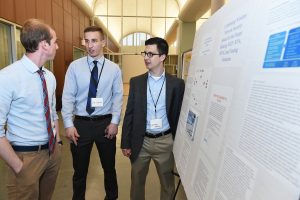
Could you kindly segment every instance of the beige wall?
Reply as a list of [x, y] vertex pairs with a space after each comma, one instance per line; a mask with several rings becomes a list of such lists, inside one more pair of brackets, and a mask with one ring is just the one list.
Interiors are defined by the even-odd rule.
[[130, 78], [145, 73], [147, 70], [144, 63], [143, 57], [140, 55], [123, 55], [122, 58], [122, 67], [123, 79], [123, 83], [129, 83]]
[[177, 55], [177, 48], [173, 46], [169, 47], [169, 53], [167, 54], [172, 55]]

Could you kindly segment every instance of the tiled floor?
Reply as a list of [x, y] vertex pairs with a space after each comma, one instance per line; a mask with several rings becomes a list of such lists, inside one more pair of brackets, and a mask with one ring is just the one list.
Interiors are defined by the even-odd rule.
[[[59, 175], [57, 181], [56, 188], [54, 193], [53, 200], [67, 200], [71, 199], [72, 195], [72, 176], [73, 172], [71, 155], [68, 143], [64, 140], [63, 153], [63, 158], [61, 167]], [[100, 200], [104, 199], [103, 173], [96, 148], [94, 147], [92, 152], [87, 183], [86, 200]], [[119, 190], [119, 200], [129, 200], [130, 186], [130, 162], [127, 158], [123, 156], [120, 147], [120, 126], [119, 131], [117, 143], [116, 167], [118, 180]], [[146, 188], [146, 200], [159, 200], [160, 186], [157, 174], [153, 163], [152, 161], [147, 179]], [[0, 200], [6, 200], [7, 198], [6, 190], [5, 186], [6, 178], [6, 167], [3, 161], [0, 158]], [[176, 200], [186, 200], [186, 196], [181, 185], [176, 197]], [[125, 88], [124, 94], [126, 94], [124, 101], [125, 99], [123, 112], [124, 114], [128, 91], [128, 88]], [[61, 120], [60, 122], [61, 127], [63, 127]], [[176, 177], [176, 185], [178, 181]]]

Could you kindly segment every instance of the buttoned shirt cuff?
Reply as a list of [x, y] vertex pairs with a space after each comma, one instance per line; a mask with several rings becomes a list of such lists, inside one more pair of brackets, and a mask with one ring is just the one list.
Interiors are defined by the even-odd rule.
[[64, 122], [64, 126], [65, 128], [74, 127], [73, 121], [71, 120], [65, 120]]
[[59, 119], [58, 115], [54, 115], [53, 118], [54, 121]]
[[120, 120], [120, 117], [113, 115], [112, 118], [111, 123], [116, 124], [118, 125]]

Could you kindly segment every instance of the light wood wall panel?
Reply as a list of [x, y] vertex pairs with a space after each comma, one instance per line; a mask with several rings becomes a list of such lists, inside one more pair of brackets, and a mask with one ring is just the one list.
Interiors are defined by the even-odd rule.
[[85, 16], [83, 12], [79, 11], [79, 23], [83, 25], [84, 25], [85, 21]]
[[[25, 11], [26, 9], [26, 17], [25, 21], [26, 20], [29, 18], [36, 18], [37, 16], [36, 12], [37, 6], [37, 5], [36, 1], [39, 1], [37, 0], [25, 0], [26, 4]], [[21, 2], [19, 1], [21, 0], [17, 1], [15, 2]], [[23, 8], [24, 10], [24, 7]]]
[[66, 69], [67, 69], [69, 65], [73, 60], [73, 47], [72, 43], [65, 43], [65, 50], [64, 48], [65, 56], [65, 63]]
[[61, 7], [63, 7], [63, 0], [51, 0], [56, 3]]
[[[84, 36], [84, 32], [85, 26], [84, 24], [80, 24], [79, 27], [80, 32], [79, 30], [79, 36], [81, 40], [85, 37]], [[80, 45], [81, 43], [81, 42], [80, 40]]]
[[36, 10], [37, 18], [44, 20], [46, 23], [51, 24], [52, 24], [52, 2], [48, 0], [37, 0], [36, 3]]
[[63, 20], [64, 22], [64, 17], [63, 12], [64, 14], [63, 8], [53, 1], [52, 4], [52, 12], [53, 26], [56, 32], [58, 39], [63, 40], [64, 40], [64, 25]]
[[69, 12], [64, 11], [64, 18], [63, 22], [64, 26], [64, 41], [70, 43], [72, 43], [73, 39], [72, 38], [72, 18], [71, 14], [67, 13]]
[[16, 1], [15, 9], [16, 11], [16, 23], [22, 25], [26, 18], [26, 9], [23, 8], [26, 8], [26, 1], [24, 0], [25, 1], [21, 0], [23, 1]]
[[87, 27], [91, 25], [91, 21], [89, 17], [85, 17], [85, 27]]
[[65, 64], [65, 54], [64, 47], [65, 45], [63, 41], [59, 40], [57, 40], [57, 41], [59, 48], [56, 53], [55, 60], [54, 58], [53, 64], [54, 70], [54, 74], [56, 78], [57, 84], [56, 93], [57, 105], [57, 109], [60, 110], [61, 108], [61, 100], [63, 88], [64, 82], [64, 78], [66, 70]]
[[71, 0], [64, 0], [63, 3], [64, 7], [63, 5], [64, 10], [70, 13], [72, 12], [72, 4]]
[[31, 18], [36, 18], [36, 0], [15, 0], [16, 16], [16, 22], [21, 25], [28, 19]]
[[80, 41], [79, 43], [80, 39], [80, 35], [79, 30], [80, 32], [79, 23], [78, 19], [74, 19], [74, 17], [72, 21], [73, 23], [73, 32], [72, 30], [73, 36], [72, 34], [73, 40], [73, 44], [78, 47], [79, 47]]
[[107, 46], [110, 50], [114, 52], [118, 52], [120, 50], [109, 40], [107, 40]]
[[0, 0], [0, 16], [5, 19], [11, 21], [15, 21], [15, 1], [7, 0]]
[[73, 18], [74, 18], [78, 20], [79, 20], [79, 12], [77, 7], [73, 2], [72, 5], [72, 14]]

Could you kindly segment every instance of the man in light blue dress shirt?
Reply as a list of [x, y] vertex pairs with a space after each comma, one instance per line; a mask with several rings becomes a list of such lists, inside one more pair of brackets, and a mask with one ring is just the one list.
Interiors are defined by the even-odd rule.
[[[50, 200], [54, 190], [61, 160], [61, 152], [58, 119], [56, 111], [56, 100], [55, 96], [56, 82], [54, 75], [42, 66], [47, 62], [54, 59], [58, 46], [56, 42], [56, 35], [53, 29], [48, 25], [36, 19], [30, 19], [25, 22], [22, 28], [21, 35], [21, 41], [26, 51], [25, 55], [18, 61], [6, 67], [0, 71], [0, 155], [11, 169], [8, 173], [8, 198], [16, 200], [30, 200], [35, 199]], [[52, 125], [47, 126], [45, 112], [45, 107], [42, 81], [39, 73], [44, 75], [48, 96], [51, 122], [47, 121]], [[53, 152], [48, 149], [48, 133], [51, 129], [56, 139]], [[5, 131], [5, 123], [8, 127]]]
[[[105, 45], [104, 35], [102, 29], [96, 26], [91, 26], [84, 29], [84, 36], [86, 48], [88, 56], [79, 59], [72, 62], [69, 67], [66, 74], [62, 100], [62, 114], [65, 128], [66, 136], [71, 142], [71, 151], [73, 159], [73, 166], [74, 170], [73, 181], [73, 199], [85, 199], [86, 183], [91, 151], [95, 142], [97, 148], [104, 173], [104, 182], [106, 194], [105, 199], [113, 200], [118, 198], [118, 190], [116, 173], [115, 168], [116, 140], [116, 136], [120, 119], [122, 106], [123, 90], [121, 71], [118, 65], [103, 57], [103, 49]], [[93, 74], [96, 67], [97, 75]], [[91, 93], [95, 93], [93, 97], [91, 97]], [[92, 82], [96, 85], [91, 86]], [[96, 88], [96, 91], [90, 88]]]

